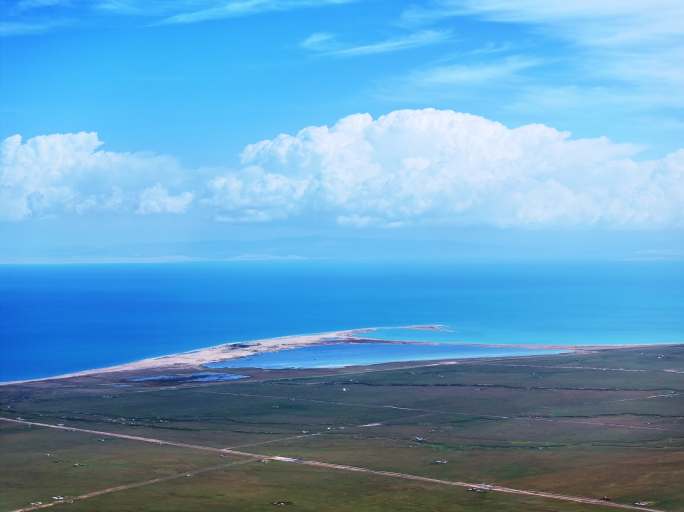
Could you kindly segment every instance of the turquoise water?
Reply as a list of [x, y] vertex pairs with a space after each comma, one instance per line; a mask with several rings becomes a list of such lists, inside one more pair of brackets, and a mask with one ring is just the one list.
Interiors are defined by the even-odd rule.
[[684, 341], [684, 263], [514, 264], [411, 265], [407, 264], [348, 264], [305, 262], [264, 263], [125, 265], [70, 265], [0, 266], [0, 380], [40, 377], [105, 366], [232, 341], [372, 326], [393, 326], [440, 323], [449, 325], [451, 332], [410, 331], [392, 332], [393, 337], [466, 343], [585, 344], [672, 343]]
[[437, 359], [490, 357], [499, 356], [520, 356], [540, 354], [560, 353], [554, 350], [489, 347], [476, 345], [436, 344], [395, 344], [379, 343], [377, 344], [354, 344], [310, 346], [294, 349], [260, 354], [242, 358], [214, 363], [206, 366], [213, 368], [240, 368], [255, 367], [269, 369], [296, 368], [318, 368], [373, 364], [391, 361], [413, 361]]
[[[442, 325], [436, 329], [431, 329], [396, 327], [381, 327], [362, 334], [363, 338], [382, 340], [407, 341], [418, 341], [427, 343], [452, 344], [461, 344], [470, 341], [463, 325]], [[533, 344], [544, 344], [542, 340], [538, 339], [535, 332], [530, 331], [525, 335], [518, 333], [506, 333], [502, 332], [495, 344], [506, 344], [527, 343], [526, 340]], [[581, 340], [567, 337], [567, 333], [559, 333], [553, 342], [549, 339], [549, 344], [566, 344], [571, 345], [576, 342], [581, 345], [591, 345], [591, 335]], [[604, 335], [597, 335], [600, 340], [597, 344], [610, 345], [629, 343], [630, 336], [626, 333], [623, 337], [618, 339]], [[645, 341], [644, 343], [653, 343]]]

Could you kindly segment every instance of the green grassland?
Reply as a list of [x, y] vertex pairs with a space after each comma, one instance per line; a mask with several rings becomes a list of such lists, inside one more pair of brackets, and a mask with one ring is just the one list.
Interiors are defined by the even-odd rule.
[[138, 482], [143, 480], [196, 470], [211, 464], [229, 463], [230, 458], [217, 455], [213, 458], [195, 451], [90, 435], [17, 425], [1, 424], [0, 429], [0, 450], [2, 463], [0, 467], [0, 510], [10, 510], [37, 501], [49, 502], [53, 496], [73, 496], [107, 487]]
[[[142, 510], [160, 512], [171, 510], [191, 512], [203, 512], [285, 510], [313, 512], [355, 512], [359, 511], [376, 512], [388, 511], [411, 512], [494, 510], [504, 512], [524, 511], [537, 512], [576, 512], [584, 510], [578, 505], [552, 503], [541, 500], [510, 497], [494, 493], [477, 494], [461, 489], [449, 489], [410, 482], [399, 482], [386, 478], [322, 471], [311, 468], [291, 465], [285, 469], [276, 463], [262, 464], [254, 463], [249, 465], [229, 468], [224, 471], [208, 473], [198, 478], [187, 479], [177, 483], [141, 488], [133, 492], [120, 493], [75, 504], [72, 511], [132, 512]], [[273, 506], [279, 502], [290, 502], [289, 506]], [[600, 512], [607, 512], [603, 507], [594, 507]]]
[[[309, 371], [281, 371], [239, 370], [251, 377], [240, 381], [198, 384], [134, 383], [127, 373], [0, 387], [0, 416], [219, 448], [236, 448], [256, 454], [286, 456], [450, 480], [503, 485], [516, 488], [597, 498], [608, 496], [616, 503], [649, 502], [651, 507], [669, 511], [684, 510], [684, 372], [684, 346], [663, 346], [547, 356], [471, 360], [450, 364], [420, 363]], [[67, 497], [156, 478], [179, 477], [59, 505], [59, 510], [150, 511], [271, 510], [281, 500], [287, 510], [330, 510], [549, 511], [602, 510], [606, 507], [467, 490], [460, 488], [274, 461], [242, 460], [199, 450], [0, 422], [0, 510], [11, 510], [58, 495]]]

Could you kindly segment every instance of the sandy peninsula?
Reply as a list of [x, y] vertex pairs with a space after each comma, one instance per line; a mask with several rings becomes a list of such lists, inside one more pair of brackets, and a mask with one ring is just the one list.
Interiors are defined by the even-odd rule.
[[[261, 353], [288, 350], [313, 345], [347, 343], [439, 344], [439, 342], [412, 341], [408, 340], [396, 341], [362, 336], [387, 327], [368, 327], [363, 328], [299, 335], [293, 335], [240, 342], [231, 342], [184, 352], [148, 358], [113, 366], [97, 368], [40, 378], [0, 382], [0, 386], [12, 385], [98, 375], [119, 372], [132, 372], [148, 370], [162, 371], [169, 370], [202, 370], [208, 364], [257, 355]], [[580, 352], [625, 347], [622, 345], [605, 346], [595, 345], [577, 346], [559, 345], [507, 344], [497, 344], [467, 343], [481, 347], [504, 348], [516, 348], [566, 351], [571, 352]], [[420, 325], [394, 326], [395, 329], [416, 330], [448, 331], [445, 325], [438, 324]]]
[[205, 364], [250, 356], [266, 352], [273, 352], [297, 348], [309, 345], [328, 343], [348, 343], [362, 340], [361, 334], [371, 332], [378, 328], [363, 328], [302, 335], [294, 335], [256, 340], [244, 342], [230, 342], [185, 352], [143, 359], [124, 364], [86, 370], [41, 378], [0, 382], [0, 386], [42, 381], [47, 381], [107, 373], [146, 370], [175, 369], [199, 369]]

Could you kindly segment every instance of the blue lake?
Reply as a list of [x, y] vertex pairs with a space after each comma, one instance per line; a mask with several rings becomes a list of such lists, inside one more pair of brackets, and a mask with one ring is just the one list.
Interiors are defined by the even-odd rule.
[[[450, 332], [408, 331], [381, 332], [379, 336], [454, 343], [597, 344], [684, 342], [684, 264], [663, 262], [644, 263], [550, 264], [344, 264], [304, 261], [271, 263], [247, 262], [200, 264], [0, 266], [0, 380], [40, 377], [128, 362], [137, 359], [195, 349], [224, 342], [361, 327], [440, 323], [449, 325]], [[397, 357], [393, 351], [407, 349], [384, 347], [388, 358]]]

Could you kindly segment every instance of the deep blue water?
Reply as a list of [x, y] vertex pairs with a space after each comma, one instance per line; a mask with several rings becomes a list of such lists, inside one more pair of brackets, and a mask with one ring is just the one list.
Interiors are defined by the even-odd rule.
[[[565, 344], [668, 343], [684, 341], [684, 263], [521, 264], [405, 265], [394, 264], [272, 263], [237, 262], [228, 264], [70, 265], [0, 266], [0, 380], [38, 377], [131, 361], [139, 358], [177, 352], [230, 341], [370, 326], [391, 326], [436, 323], [448, 324], [453, 331], [440, 335], [453, 342]], [[411, 331], [411, 338], [435, 340], [435, 332]]]

